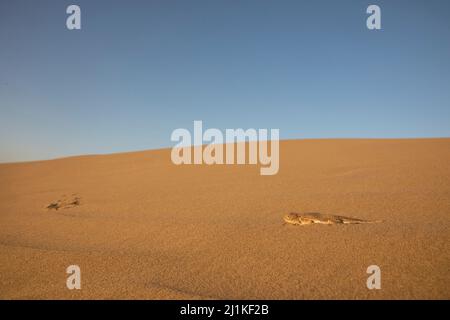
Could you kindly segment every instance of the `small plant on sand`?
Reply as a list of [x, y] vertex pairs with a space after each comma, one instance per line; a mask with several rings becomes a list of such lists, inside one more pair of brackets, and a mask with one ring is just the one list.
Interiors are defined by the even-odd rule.
[[68, 204], [71, 206], [76, 206], [80, 205], [80, 198], [76, 197], [71, 203]]
[[53, 209], [58, 210], [60, 207], [59, 203], [52, 203], [46, 207], [49, 209]]

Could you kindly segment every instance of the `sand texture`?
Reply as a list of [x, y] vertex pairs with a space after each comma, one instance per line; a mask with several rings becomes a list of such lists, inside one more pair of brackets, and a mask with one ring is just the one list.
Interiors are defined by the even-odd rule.
[[[260, 176], [259, 165], [172, 165], [169, 149], [108, 155], [72, 157], [54, 160], [0, 165], [0, 299], [132, 299], [420, 299], [450, 299], [450, 139], [362, 140], [283, 140], [280, 145], [280, 170], [276, 176]], [[302, 226], [283, 223], [283, 216], [290, 213], [318, 213], [320, 217], [341, 216], [380, 223], [336, 223], [329, 225], [315, 224]], [[82, 290], [67, 290], [66, 285], [66, 267], [80, 265]], [[381, 268], [381, 290], [368, 290], [366, 268], [374, 264]]]

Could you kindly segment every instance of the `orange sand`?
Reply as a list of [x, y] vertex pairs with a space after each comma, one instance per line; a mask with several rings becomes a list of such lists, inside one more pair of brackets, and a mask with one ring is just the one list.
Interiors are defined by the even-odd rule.
[[[450, 298], [449, 254], [450, 218], [450, 139], [411, 139], [407, 140], [316, 140], [282, 141], [280, 147], [280, 172], [274, 176], [260, 176], [259, 165], [175, 166], [170, 162], [170, 149], [99, 156], [85, 156], [46, 161], [0, 165], [0, 299], [65, 298], [83, 299], [124, 298], [164, 299], [307, 299], [316, 298], [385, 299]], [[290, 226], [283, 225], [282, 216], [287, 213], [308, 211], [385, 221], [377, 224]], [[66, 287], [66, 267], [73, 264], [81, 267], [82, 289], [69, 291]], [[382, 290], [366, 289], [366, 268], [373, 263], [381, 267]], [[73, 193], [80, 198], [80, 205], [50, 211], [46, 206]]]

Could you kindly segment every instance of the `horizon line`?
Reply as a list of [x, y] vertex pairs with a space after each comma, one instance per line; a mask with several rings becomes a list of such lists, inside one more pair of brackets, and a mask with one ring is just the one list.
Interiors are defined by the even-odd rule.
[[[169, 146], [167, 147], [162, 147], [146, 149], [107, 152], [79, 154], [63, 155], [55, 157], [29, 160], [9, 161], [4, 162], [0, 160], [0, 165], [17, 164], [23, 164], [28, 163], [50, 161], [82, 157], [107, 156], [112, 155], [125, 154], [138, 153], [150, 151], [161, 151], [174, 148], [176, 146]], [[364, 137], [358, 138], [353, 137], [325, 138], [294, 138], [280, 139], [279, 142], [304, 141], [313, 140], [311, 141], [326, 140], [431, 140], [450, 139], [450, 136], [439, 136], [437, 137], [403, 137], [399, 138], [395, 137], [383, 138]], [[204, 144], [198, 145], [193, 144], [181, 147], [186, 148], [202, 146], [209, 145], [208, 143]], [[242, 143], [245, 141], [235, 141], [234, 144], [238, 143]], [[248, 143], [255, 140], [246, 140], [245, 143]], [[263, 141], [272, 141], [270, 138]], [[228, 143], [221, 143], [222, 145], [226, 145]]]

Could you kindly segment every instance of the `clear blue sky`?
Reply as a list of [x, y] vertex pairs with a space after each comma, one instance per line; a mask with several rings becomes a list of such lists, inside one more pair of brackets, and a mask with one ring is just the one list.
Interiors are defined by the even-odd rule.
[[[281, 138], [398, 137], [450, 137], [450, 0], [335, 1], [215, 0], [103, 1], [65, 0], [44, 1], [1, 0], [0, 7], [0, 162], [42, 159], [81, 154], [120, 152], [173, 146], [169, 136], [175, 128], [192, 128], [194, 120], [203, 120], [205, 128], [279, 128]], [[77, 3], [82, 9], [82, 31], [66, 30], [66, 6]], [[371, 31], [366, 28], [366, 9], [369, 4], [378, 4], [382, 11], [382, 31]]]

